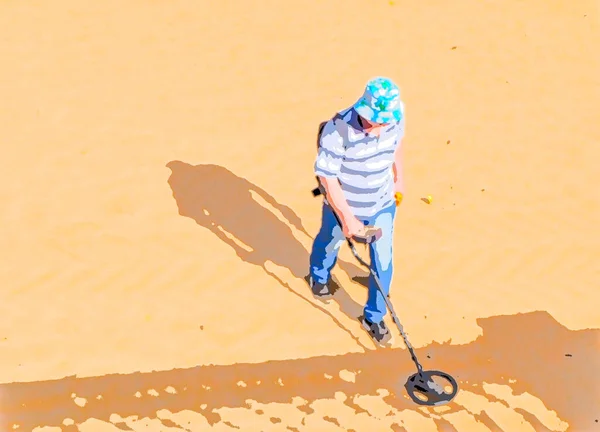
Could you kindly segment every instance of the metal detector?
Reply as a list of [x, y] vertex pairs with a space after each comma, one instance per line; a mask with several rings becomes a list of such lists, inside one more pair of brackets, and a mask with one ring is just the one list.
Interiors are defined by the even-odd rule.
[[[405, 384], [405, 388], [410, 398], [419, 405], [436, 406], [448, 403], [455, 397], [458, 391], [458, 385], [455, 379], [448, 374], [437, 370], [430, 370], [424, 371], [416, 356], [413, 348], [408, 339], [388, 297], [384, 293], [380, 281], [370, 265], [363, 260], [358, 253], [351, 239], [347, 238], [347, 242], [354, 256], [360, 264], [369, 269], [370, 273], [374, 279], [377, 287], [384, 298], [387, 307], [411, 355], [411, 357], [417, 368], [417, 372], [409, 377]], [[367, 235], [359, 238], [354, 238], [355, 241], [362, 243], [371, 243], [378, 240], [381, 236], [381, 230], [374, 227], [367, 227]], [[319, 182], [319, 186], [312, 191], [313, 196], [323, 195], [326, 200], [326, 195], [324, 187]], [[338, 215], [332, 210], [340, 227], [342, 226]], [[445, 385], [442, 381], [446, 381]]]

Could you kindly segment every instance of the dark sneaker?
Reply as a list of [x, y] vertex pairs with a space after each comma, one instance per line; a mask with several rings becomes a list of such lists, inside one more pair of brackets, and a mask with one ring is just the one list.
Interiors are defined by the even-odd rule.
[[315, 282], [312, 278], [313, 277], [309, 277], [309, 284], [312, 290], [313, 295], [320, 298], [328, 297], [332, 295], [333, 294], [329, 284], [324, 284]]
[[372, 323], [367, 320], [363, 315], [361, 318], [361, 322], [364, 328], [378, 344], [384, 345], [390, 343], [392, 338], [392, 335], [389, 329], [383, 320], [379, 323]]

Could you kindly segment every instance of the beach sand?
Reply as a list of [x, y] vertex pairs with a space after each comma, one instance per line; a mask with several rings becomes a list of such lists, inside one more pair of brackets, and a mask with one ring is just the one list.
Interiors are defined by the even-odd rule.
[[[0, 431], [406, 431], [600, 431], [600, 173], [594, 172], [600, 160], [600, 8], [596, 0], [508, 2], [452, 1], [270, 1], [108, 0], [101, 2], [6, 0], [0, 3], [0, 123], [1, 127], [0, 214]], [[416, 369], [397, 330], [393, 349], [377, 349], [356, 320], [366, 299], [365, 272], [344, 246], [334, 273], [340, 288], [329, 305], [313, 299], [304, 279], [311, 243], [319, 227], [321, 199], [311, 196], [317, 124], [356, 101], [369, 77], [387, 75], [399, 83], [406, 106], [405, 172], [406, 192], [396, 223], [392, 301], [424, 368], [448, 371], [459, 381], [460, 392], [451, 404], [433, 409], [412, 404], [401, 386]]]

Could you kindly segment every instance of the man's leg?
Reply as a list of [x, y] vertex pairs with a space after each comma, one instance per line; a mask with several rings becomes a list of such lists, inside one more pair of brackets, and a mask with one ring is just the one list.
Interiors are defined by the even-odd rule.
[[[371, 262], [371, 267], [379, 279], [382, 289], [387, 297], [392, 280], [393, 270], [393, 228], [396, 209], [394, 205], [377, 214], [369, 223], [382, 229], [382, 238], [369, 245]], [[364, 317], [366, 320], [366, 327], [378, 341], [383, 342], [387, 340], [390, 334], [383, 320], [387, 310], [384, 298], [377, 286], [375, 281], [372, 275], [370, 275], [368, 293], [368, 299], [364, 309]]]
[[312, 251], [310, 257], [310, 275], [313, 292], [317, 295], [327, 295], [331, 293], [329, 286], [331, 271], [336, 264], [339, 250], [344, 240], [343, 232], [336, 219], [332, 209], [324, 203], [322, 213], [322, 221], [320, 230], [313, 243]]

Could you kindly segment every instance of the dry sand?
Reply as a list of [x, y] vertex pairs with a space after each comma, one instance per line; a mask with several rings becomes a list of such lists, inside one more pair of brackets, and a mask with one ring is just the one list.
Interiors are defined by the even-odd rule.
[[[209, 1], [107, 0], [103, 2], [8, 0], [0, 1], [0, 140], [2, 147], [0, 245], [0, 431], [228, 431], [566, 431], [600, 431], [600, 201], [598, 165], [600, 158], [600, 17], [598, 0], [460, 1]], [[401, 385], [414, 368], [398, 334], [392, 350], [377, 350], [355, 320], [366, 298], [365, 275], [345, 248], [335, 274], [342, 288], [329, 305], [313, 300], [304, 281], [309, 247], [319, 225], [321, 200], [312, 197], [316, 125], [353, 102], [373, 75], [389, 75], [401, 85], [407, 109], [406, 166], [407, 193], [397, 221], [393, 302], [425, 367], [446, 370], [460, 381], [461, 391], [452, 404], [435, 410], [420, 408], [408, 401]], [[419, 199], [429, 194], [435, 199], [428, 205]]]

